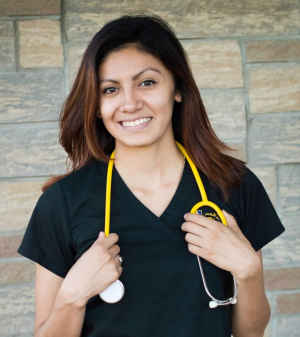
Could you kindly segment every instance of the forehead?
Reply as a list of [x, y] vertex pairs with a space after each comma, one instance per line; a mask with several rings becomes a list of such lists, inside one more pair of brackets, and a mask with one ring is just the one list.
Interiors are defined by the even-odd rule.
[[159, 59], [151, 54], [145, 51], [141, 50], [134, 46], [129, 46], [123, 48], [119, 50], [113, 51], [107, 55], [101, 64], [99, 68], [99, 72], [100, 78], [106, 78], [108, 75], [110, 78], [119, 77], [122, 75], [133, 75], [144, 69], [151, 67], [159, 70], [163, 73], [164, 72], [169, 72], [167, 69]]

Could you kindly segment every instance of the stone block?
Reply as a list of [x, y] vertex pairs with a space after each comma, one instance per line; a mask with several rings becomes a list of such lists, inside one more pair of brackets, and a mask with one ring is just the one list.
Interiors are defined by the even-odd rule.
[[205, 42], [198, 40], [188, 40], [183, 42], [183, 46], [187, 53], [197, 85], [201, 88], [238, 88], [243, 87], [242, 69], [242, 65], [240, 49], [238, 43], [235, 41], [213, 41]]
[[[31, 178], [30, 180], [22, 179], [18, 179], [0, 180], [0, 196], [1, 200], [0, 207], [0, 232], [14, 232], [23, 230], [28, 222], [34, 206], [41, 192], [41, 187], [46, 178], [35, 179]], [[2, 249], [0, 247], [0, 256], [9, 256], [13, 254], [18, 237], [11, 236], [6, 237], [4, 236], [0, 241], [0, 246]], [[9, 238], [13, 239], [11, 242]], [[2, 245], [1, 240], [3, 240]]]
[[201, 90], [201, 94], [210, 120], [215, 131], [218, 137], [225, 141], [238, 142], [244, 142], [246, 135], [246, 121], [243, 92], [235, 90], [206, 90]]
[[12, 257], [17, 256], [17, 250], [21, 242], [23, 236], [21, 235], [3, 235], [1, 236], [0, 237], [0, 258]]
[[0, 316], [0, 337], [32, 337], [34, 333], [34, 313], [29, 313], [31, 314], [12, 316]]
[[280, 294], [278, 295], [276, 300], [277, 304], [276, 308], [278, 313], [283, 314], [299, 314], [300, 312], [300, 293], [295, 293], [289, 294], [283, 293], [285, 294]]
[[258, 0], [248, 1], [232, 0], [229, 7], [227, 2], [219, 0], [214, 1], [206, 0], [199, 1], [195, 0], [186, 1], [178, 0], [170, 0], [166, 1], [154, 0], [151, 3], [151, 9], [149, 9], [149, 4], [143, 0], [125, 0], [121, 2], [117, 0], [106, 2], [94, 0], [90, 1], [78, 0], [66, 0], [65, 7], [67, 13], [66, 20], [66, 29], [67, 35], [70, 40], [79, 39], [90, 39], [95, 32], [107, 21], [128, 13], [153, 13], [162, 17], [174, 28], [176, 32], [181, 38], [218, 37], [262, 36], [266, 35], [271, 36], [298, 34], [300, 29], [300, 6], [299, 2], [292, 0], [284, 1], [262, 1]]
[[4, 261], [0, 260], [0, 285], [4, 285], [28, 282], [34, 281], [35, 271], [35, 264], [28, 260], [22, 259], [15, 260], [15, 259]]
[[280, 65], [276, 65], [254, 66], [249, 68], [249, 89], [250, 111], [252, 113], [299, 111], [300, 103], [300, 64], [282, 64]]
[[246, 41], [246, 54], [247, 62], [273, 62], [292, 61], [296, 61], [300, 60], [300, 40], [260, 40], [256, 41]]
[[18, 124], [20, 125], [8, 124], [0, 125], [0, 147], [2, 155], [2, 164], [0, 168], [0, 177], [11, 177], [24, 176], [22, 177], [34, 176], [53, 175], [65, 172], [65, 166], [66, 156], [62, 148], [58, 144], [58, 127], [56, 122], [47, 122], [49, 123]]
[[0, 72], [7, 71], [11, 71], [15, 70], [16, 67], [15, 62], [15, 40], [13, 22], [11, 21], [2, 21], [4, 22], [0, 22]]
[[[34, 312], [34, 283], [27, 283], [25, 284], [21, 284], [6, 286], [2, 286], [0, 289], [0, 316], [12, 316], [25, 314], [30, 314]], [[1, 332], [1, 325], [0, 330]]]
[[40, 15], [60, 15], [61, 7], [61, 0], [32, 0], [28, 1], [16, 0], [11, 0], [7, 1], [0, 1], [0, 12], [2, 16], [11, 16]]
[[249, 164], [255, 166], [283, 163], [293, 163], [300, 158], [300, 113], [294, 113], [276, 114], [271, 116], [269, 115], [265, 115], [257, 116], [250, 121], [248, 136], [248, 148]]
[[273, 166], [267, 166], [265, 167], [250, 167], [250, 168], [257, 176], [261, 181], [263, 184], [275, 208], [277, 205], [276, 201], [277, 197], [277, 181], [276, 168]]
[[[296, 164], [283, 165], [279, 167], [279, 196], [280, 208], [283, 213], [291, 214], [296, 213], [300, 215], [300, 163]], [[300, 139], [300, 133], [299, 136]]]
[[68, 87], [71, 89], [72, 86], [80, 66], [81, 61], [83, 56], [83, 54], [87, 46], [86, 44], [73, 44], [69, 43], [68, 45], [67, 43], [67, 57], [68, 63], [67, 61], [68, 77]]
[[57, 67], [63, 67], [63, 54], [60, 31], [60, 22], [56, 20], [40, 19], [42, 20], [36, 20], [18, 21], [19, 27], [20, 59], [20, 63], [21, 67], [26, 68]]
[[276, 332], [276, 337], [281, 337], [285, 336], [292, 337], [299, 337], [300, 326], [300, 322], [299, 315], [289, 316], [288, 316], [282, 315], [284, 316], [278, 317], [278, 318], [276, 326], [277, 327]]
[[63, 72], [56, 70], [46, 70], [42, 72], [22, 72], [1, 74], [0, 81], [0, 92], [3, 93], [0, 97], [0, 122], [10, 123], [11, 122], [45, 121], [58, 120], [59, 114], [63, 100], [64, 90], [64, 85]]
[[296, 290], [300, 288], [300, 268], [294, 267], [296, 268], [283, 268], [265, 269], [264, 274], [265, 285], [267, 290], [269, 291], [286, 290]]
[[233, 150], [226, 151], [224, 152], [231, 156], [241, 160], [245, 162], [247, 162], [247, 154], [245, 142], [239, 143], [234, 143], [230, 141], [226, 141], [225, 143]]

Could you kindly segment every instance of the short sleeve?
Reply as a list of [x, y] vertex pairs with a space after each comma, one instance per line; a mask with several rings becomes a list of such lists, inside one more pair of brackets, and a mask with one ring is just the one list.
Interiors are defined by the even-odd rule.
[[39, 264], [54, 273], [64, 278], [72, 265], [74, 257], [71, 234], [69, 229], [67, 209], [59, 183], [55, 183], [41, 195], [36, 205], [32, 214], [21, 244], [17, 252], [23, 256]]
[[241, 229], [246, 237], [250, 242], [255, 250], [257, 251], [281, 234], [285, 230], [276, 212], [264, 187], [260, 180], [257, 177], [251, 170], [248, 169], [243, 179], [239, 192], [237, 196], [240, 199], [233, 201], [240, 205], [241, 218], [242, 220], [240, 224]]

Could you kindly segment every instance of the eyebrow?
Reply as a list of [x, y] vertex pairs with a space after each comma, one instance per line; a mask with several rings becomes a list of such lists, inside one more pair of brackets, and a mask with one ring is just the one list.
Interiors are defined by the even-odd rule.
[[[149, 67], [148, 67], [144, 69], [132, 77], [133, 80], [135, 80], [139, 77], [144, 73], [148, 71], [153, 71], [158, 73], [161, 74], [161, 71], [155, 68]], [[99, 81], [101, 82], [99, 83], [107, 82], [118, 83], [118, 81], [113, 79], [103, 79]]]

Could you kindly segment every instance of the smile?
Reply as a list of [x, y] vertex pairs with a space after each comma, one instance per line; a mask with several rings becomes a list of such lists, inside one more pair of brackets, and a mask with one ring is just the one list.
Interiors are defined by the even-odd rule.
[[144, 124], [145, 124], [151, 120], [153, 118], [149, 117], [146, 117], [148, 118], [143, 118], [137, 119], [133, 121], [122, 121], [121, 124], [122, 126], [127, 127], [133, 127], [138, 126]]

